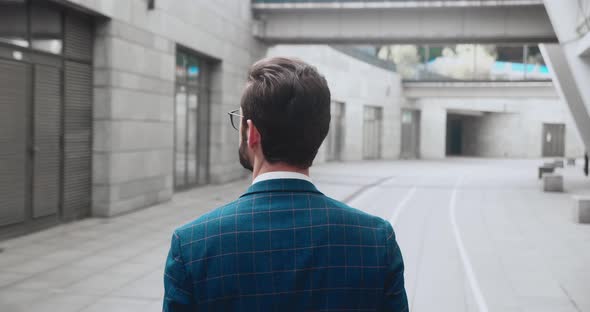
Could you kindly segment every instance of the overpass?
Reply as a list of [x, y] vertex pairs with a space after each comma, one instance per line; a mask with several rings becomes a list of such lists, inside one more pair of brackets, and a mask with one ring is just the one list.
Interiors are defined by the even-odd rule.
[[357, 44], [368, 43], [372, 44], [417, 43], [457, 43], [461, 42], [476, 43], [521, 43], [556, 42], [557, 39], [542, 0], [442, 0], [438, 1], [418, 0], [369, 1], [365, 0], [342, 0], [338, 1], [316, 0], [253, 0], [252, 7], [255, 18], [254, 36], [267, 43], [335, 43]]
[[411, 99], [428, 97], [439, 98], [496, 98], [500, 97], [505, 98], [528, 98], [533, 97], [540, 98], [557, 99], [559, 96], [552, 82], [548, 81], [521, 81], [505, 82], [483, 81], [457, 82], [450, 81], [446, 82], [419, 82], [403, 81], [404, 97]]
[[[543, 56], [551, 70], [557, 94], [567, 103], [586, 148], [590, 150], [590, 89], [585, 87], [590, 83], [590, 66], [588, 60], [590, 53], [590, 18], [584, 15], [580, 18], [582, 2], [590, 7], [590, 0], [535, 0], [251, 0], [254, 17], [253, 36], [268, 44], [289, 43], [305, 44], [310, 43], [339, 44], [421, 44], [486, 43], [502, 44], [507, 43], [521, 43], [541, 44]], [[411, 95], [432, 94], [440, 86], [407, 84], [406, 89]], [[485, 90], [486, 86], [476, 86], [445, 88], [453, 94], [472, 94]], [[542, 85], [528, 85], [529, 89], [537, 89], [550, 98], [555, 95]], [[517, 96], [522, 93], [521, 86], [510, 87], [502, 86], [504, 90]], [[483, 93], [498, 92], [496, 87]]]

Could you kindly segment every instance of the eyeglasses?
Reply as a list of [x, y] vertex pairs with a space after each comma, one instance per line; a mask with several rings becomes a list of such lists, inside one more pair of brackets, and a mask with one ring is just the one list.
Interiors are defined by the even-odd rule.
[[237, 109], [229, 112], [228, 113], [232, 127], [237, 131], [239, 131], [240, 119], [240, 118], [244, 118], [243, 117], [239, 112], [241, 110]]

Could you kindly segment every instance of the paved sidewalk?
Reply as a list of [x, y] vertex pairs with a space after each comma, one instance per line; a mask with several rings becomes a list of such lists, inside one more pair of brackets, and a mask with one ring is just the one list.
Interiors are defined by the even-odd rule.
[[[413, 312], [457, 312], [478, 311], [473, 288], [467, 279], [470, 274], [476, 278], [489, 311], [509, 312], [590, 312], [590, 225], [576, 225], [571, 220], [571, 194], [590, 194], [590, 179], [581, 176], [581, 167], [563, 169], [566, 193], [542, 193], [536, 170], [541, 160], [450, 159], [441, 161], [416, 161], [331, 163], [312, 168], [312, 178], [320, 190], [329, 196], [342, 200], [349, 199], [357, 207], [392, 221], [406, 264], [406, 286]], [[88, 219], [19, 238], [0, 242], [0, 283], [0, 311], [84, 311], [113, 311], [138, 312], [161, 311], [164, 261], [168, 251], [171, 234], [175, 228], [212, 209], [236, 198], [249, 186], [247, 180], [218, 186], [209, 186], [177, 194], [170, 202], [111, 219]], [[473, 272], [469, 274], [461, 257], [453, 227], [462, 238], [465, 250], [463, 255], [469, 259]], [[451, 213], [453, 192], [457, 192], [455, 204], [456, 216]]]
[[[163, 291], [163, 269], [173, 229], [212, 209], [239, 197], [248, 187], [248, 181], [244, 180], [223, 185], [209, 186], [176, 194], [170, 202], [109, 219], [87, 219], [18, 238], [0, 242], [3, 251], [0, 255], [0, 311], [57, 311], [106, 312], [161, 311]], [[316, 182], [324, 186], [323, 190], [336, 198], [345, 199], [362, 188], [366, 184], [370, 184], [380, 178], [372, 176], [374, 171], [362, 177], [335, 175], [329, 173], [335, 165], [324, 165], [316, 169], [322, 178]]]
[[[163, 288], [163, 269], [172, 231], [178, 226], [221, 204], [230, 198], [236, 198], [247, 186], [247, 181], [239, 181], [227, 185], [206, 187], [175, 195], [171, 202], [111, 219], [88, 219], [8, 241], [0, 242], [0, 247], [5, 249], [0, 255], [0, 311], [102, 311], [161, 311]], [[223, 199], [218, 194], [225, 194]]]

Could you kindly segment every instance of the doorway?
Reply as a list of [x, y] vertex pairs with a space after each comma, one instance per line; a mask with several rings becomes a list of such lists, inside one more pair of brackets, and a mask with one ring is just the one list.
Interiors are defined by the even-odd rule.
[[420, 111], [416, 110], [406, 109], [402, 109], [401, 126], [401, 158], [406, 159], [415, 159], [419, 158], [420, 129]]
[[463, 120], [462, 116], [449, 114], [447, 117], [447, 123], [446, 146], [446, 156], [458, 156], [463, 155], [463, 128], [464, 130]]
[[565, 124], [559, 124], [543, 123], [542, 138], [543, 142], [542, 147], [542, 157], [564, 157], [565, 145]]
[[174, 187], [177, 191], [208, 183], [209, 179], [209, 84], [208, 76], [209, 64], [200, 56], [186, 49], [177, 47], [176, 64], [175, 115], [174, 175]]
[[21, 16], [17, 19], [0, 18], [0, 54], [0, 238], [24, 234], [66, 221], [82, 218], [90, 215], [92, 179], [92, 75], [93, 24], [92, 18], [47, 2], [34, 1], [0, 3], [0, 17]]
[[383, 127], [383, 108], [375, 106], [364, 106], [363, 131], [363, 159], [368, 160], [374, 160], [381, 159]]
[[330, 127], [327, 138], [327, 150], [326, 161], [338, 161], [342, 160], [342, 152], [344, 144], [345, 114], [345, 104], [342, 102], [332, 101], [331, 106], [331, 118]]

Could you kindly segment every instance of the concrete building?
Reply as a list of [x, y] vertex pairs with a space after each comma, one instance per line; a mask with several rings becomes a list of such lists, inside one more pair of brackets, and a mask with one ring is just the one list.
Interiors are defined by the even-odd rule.
[[[401, 77], [393, 71], [392, 65], [374, 58], [372, 64], [366, 59], [361, 59], [361, 54], [354, 54], [354, 49], [333, 47], [318, 45], [278, 45], [268, 49], [268, 56], [290, 56], [299, 58], [315, 66], [327, 79], [331, 92], [333, 104], [332, 132], [325, 141], [316, 158], [316, 162], [320, 162], [333, 159], [346, 161], [368, 159], [395, 159], [399, 156], [400, 142], [399, 130], [400, 120], [400, 108], [403, 100], [401, 93]], [[340, 152], [340, 155], [330, 155], [331, 145]], [[339, 138], [342, 142], [331, 142]]]
[[[238, 136], [228, 123], [226, 112], [237, 109], [249, 66], [266, 55], [295, 55], [317, 66], [327, 76], [334, 97], [332, 130], [318, 157], [318, 161], [411, 158], [443, 158], [456, 146], [461, 146], [461, 155], [509, 157], [538, 157], [543, 155], [542, 140], [563, 136], [564, 154], [577, 156], [582, 149], [570, 118], [550, 86], [535, 88], [526, 102], [512, 95], [530, 91], [530, 85], [516, 87], [478, 87], [476, 95], [500, 92], [476, 101], [461, 93], [440, 97], [445, 88], [413, 87], [385, 64], [342, 47], [314, 46], [297, 47], [290, 45], [270, 47], [277, 43], [326, 43], [328, 36], [335, 42], [379, 44], [404, 41], [444, 43], [450, 33], [458, 42], [480, 38], [480, 44], [499, 41], [552, 43], [572, 29], [552, 31], [542, 1], [474, 1], [458, 7], [448, 0], [436, 8], [423, 1], [415, 8], [397, 1], [381, 1], [374, 6], [345, 4], [315, 8], [312, 4], [272, 4], [266, 7], [258, 1], [230, 0], [226, 1], [146, 0], [113, 1], [109, 0], [0, 0], [0, 237], [25, 233], [62, 222], [91, 216], [106, 217], [121, 214], [169, 200], [175, 192], [210, 183], [221, 183], [245, 176], [237, 160]], [[576, 65], [571, 67], [574, 74], [557, 71], [558, 85], [572, 112], [577, 128], [588, 145], [586, 101], [580, 83], [575, 91], [567, 81], [579, 79]], [[447, 139], [453, 130], [452, 122], [470, 130], [460, 135], [462, 145]], [[571, 9], [548, 14], [554, 27]], [[550, 58], [554, 65], [572, 61], [570, 54]], [[413, 25], [411, 16], [421, 11], [428, 17]], [[292, 13], [302, 14], [313, 23], [303, 25]], [[468, 12], [480, 17], [457, 23]], [[387, 13], [398, 22], [386, 27]], [[348, 29], [335, 28], [345, 17]], [[469, 27], [484, 20], [486, 27]], [[556, 126], [543, 131], [543, 123]], [[326, 14], [327, 19], [318, 20], [318, 13]]]
[[587, 150], [590, 150], [590, 91], [587, 87], [590, 82], [590, 66], [587, 61], [590, 56], [590, 28], [589, 15], [590, 1], [586, 0], [576, 1], [567, 1], [545, 0], [544, 4], [556, 34], [559, 39], [559, 44], [547, 44], [543, 46], [544, 54], [555, 76], [556, 87], [560, 95], [568, 106], [572, 113]]
[[548, 82], [494, 83], [490, 82], [450, 83], [428, 83], [406, 82], [404, 88], [404, 93], [407, 99], [405, 108], [420, 111], [421, 134], [419, 143], [421, 159], [439, 159], [448, 156], [466, 156], [504, 158], [578, 157], [584, 155], [584, 146], [570, 112], [554, 90], [552, 83]]
[[[109, 1], [105, 0], [39, 1], [0, 1], [0, 88], [5, 96], [0, 97], [3, 139], [1, 143], [0, 196], [0, 235], [15, 235], [66, 220], [91, 216], [111, 216], [169, 200], [175, 190], [205, 183], [220, 183], [238, 178], [244, 174], [236, 159], [238, 141], [236, 133], [227, 123], [227, 112], [238, 107], [241, 91], [249, 66], [264, 55], [266, 48], [251, 36], [252, 23], [250, 3], [242, 0], [201, 2], [172, 0], [146, 1]], [[34, 99], [28, 98], [27, 90], [35, 88]], [[35, 130], [31, 133], [25, 132], [27, 125]], [[42, 85], [50, 77], [52, 85]], [[24, 121], [15, 124], [9, 120]]]
[[[584, 155], [584, 146], [567, 105], [561, 100], [552, 82], [521, 79], [517, 81], [448, 81], [442, 82], [402, 80], [400, 75], [391, 68], [379, 69], [379, 64], [370, 64], [380, 60], [357, 48], [358, 54], [344, 54], [335, 47], [312, 45], [278, 45], [269, 49], [268, 55], [285, 55], [298, 57], [317, 66], [326, 76], [331, 86], [334, 101], [346, 104], [345, 131], [344, 160], [368, 159], [362, 153], [363, 147], [369, 140], [361, 135], [367, 123], [362, 120], [362, 108], [369, 103], [385, 103], [376, 105], [384, 108], [384, 134], [381, 138], [385, 159], [402, 158], [442, 159], [448, 156], [459, 156], [505, 158], [578, 157]], [[319, 161], [330, 157], [321, 152], [330, 149], [330, 136], [318, 156]]]
[[[342, 160], [368, 159], [363, 154], [363, 147], [369, 140], [362, 136], [367, 123], [363, 121], [362, 109], [365, 105], [383, 107], [384, 116], [383, 135], [380, 139], [383, 149], [382, 159], [404, 158], [440, 159], [451, 156], [506, 158], [579, 157], [584, 154], [584, 146], [569, 110], [560, 98], [551, 81], [528, 80], [508, 82], [481, 81], [453, 82], [405, 81], [390, 68], [381, 69], [370, 61], [380, 61], [373, 56], [359, 57], [363, 52], [357, 55], [345, 54], [334, 47], [311, 45], [278, 45], [269, 49], [268, 56], [282, 55], [298, 57], [318, 67], [326, 76], [330, 84], [334, 101], [345, 104], [345, 146]], [[318, 161], [331, 158], [325, 153], [329, 149], [330, 136], [318, 155]]]
[[[149, 1], [109, 1], [103, 0], [41, 1], [0, 1], [0, 82], [2, 115], [0, 157], [0, 236], [10, 236], [89, 216], [109, 217], [169, 200], [174, 192], [209, 183], [221, 183], [245, 176], [237, 160], [238, 136], [228, 123], [226, 112], [237, 108], [247, 71], [253, 62], [265, 56], [267, 47], [252, 36], [253, 20], [249, 1], [202, 2], [169, 0]], [[335, 109], [341, 105], [340, 129], [355, 127], [350, 131], [332, 137], [323, 149], [318, 160], [394, 158], [398, 155], [394, 123], [400, 112], [395, 107], [400, 86], [392, 72], [353, 59], [341, 53], [330, 62], [329, 48], [319, 48], [323, 56], [309, 59], [332, 79], [347, 73], [363, 73], [382, 81], [377, 84], [366, 82], [358, 90], [356, 82], [342, 80], [331, 82], [335, 97]], [[30, 97], [27, 90], [35, 90]]]
[[499, 98], [492, 99], [480, 99], [452, 98], [448, 99], [430, 98], [415, 99], [410, 106], [420, 110], [422, 117], [422, 127], [424, 135], [421, 140], [422, 159], [443, 158], [447, 156], [466, 156], [504, 158], [578, 157], [582, 156], [584, 152], [583, 145], [569, 112], [558, 99], [529, 98], [525, 99]]
[[447, 44], [451, 43], [502, 44], [534, 43], [541, 44], [542, 53], [553, 73], [558, 93], [571, 112], [577, 129], [586, 147], [590, 146], [590, 120], [588, 95], [583, 86], [587, 85], [590, 72], [586, 60], [590, 46], [588, 12], [590, 4], [587, 0], [577, 1], [539, 0], [427, 1], [335, 1], [327, 3], [323, 1], [255, 0], [252, 7], [256, 14], [254, 35], [267, 43], [314, 43], [321, 42], [355, 44], [408, 44]]

